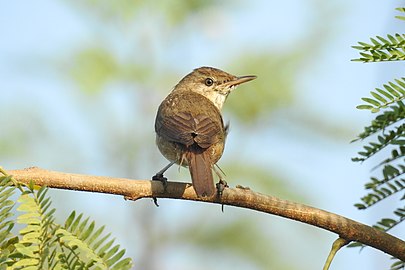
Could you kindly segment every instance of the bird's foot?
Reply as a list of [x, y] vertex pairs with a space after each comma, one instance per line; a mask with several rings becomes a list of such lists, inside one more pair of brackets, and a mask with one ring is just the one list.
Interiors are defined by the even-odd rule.
[[[226, 181], [222, 179], [221, 178], [217, 184], [216, 183], [217, 192], [217, 196], [220, 201], [224, 190], [229, 187]], [[224, 204], [221, 204], [221, 211], [224, 212]]]
[[222, 179], [221, 178], [217, 184], [216, 183], [217, 193], [219, 197], [221, 197], [223, 193], [224, 189], [229, 187], [226, 181]]
[[[163, 176], [163, 173], [158, 173], [152, 177], [153, 182], [154, 181], [158, 181], [162, 183], [163, 187], [163, 192], [165, 192], [168, 184], [168, 182], [167, 178]], [[159, 205], [156, 197], [152, 197], [154, 203], [158, 208], [159, 206]]]
[[156, 181], [160, 181], [162, 183], [164, 190], [165, 193], [168, 184], [168, 180], [167, 179], [163, 174], [158, 173], [152, 177], [152, 180]]

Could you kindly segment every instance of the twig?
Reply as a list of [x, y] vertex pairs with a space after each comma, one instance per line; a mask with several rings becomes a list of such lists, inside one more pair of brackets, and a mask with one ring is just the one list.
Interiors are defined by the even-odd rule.
[[350, 241], [347, 240], [339, 237], [338, 239], [333, 242], [331, 250], [328, 256], [324, 265], [323, 270], [328, 270], [336, 254], [343, 246], [347, 245]]
[[319, 209], [301, 204], [254, 192], [248, 189], [238, 188], [226, 188], [221, 197], [207, 198], [198, 198], [191, 185], [186, 183], [168, 182], [165, 192], [160, 181], [139, 180], [65, 173], [45, 170], [35, 167], [25, 169], [8, 171], [17, 180], [27, 184], [33, 180], [36, 185], [47, 186], [53, 188], [122, 195], [125, 199], [136, 200], [143, 198], [166, 198], [199, 201], [246, 208], [284, 217], [316, 226], [335, 233], [347, 241], [357, 241], [387, 253], [405, 262], [405, 242], [389, 234], [342, 216]]

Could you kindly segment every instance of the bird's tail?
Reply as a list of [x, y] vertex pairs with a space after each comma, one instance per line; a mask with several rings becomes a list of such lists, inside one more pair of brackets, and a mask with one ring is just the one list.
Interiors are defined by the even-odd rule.
[[214, 195], [216, 191], [214, 184], [213, 176], [211, 166], [209, 151], [191, 151], [186, 154], [189, 170], [191, 175], [192, 181], [193, 186], [198, 197], [210, 197]]

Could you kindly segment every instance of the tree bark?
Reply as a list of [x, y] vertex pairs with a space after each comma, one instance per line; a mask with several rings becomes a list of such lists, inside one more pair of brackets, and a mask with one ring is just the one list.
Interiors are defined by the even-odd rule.
[[342, 238], [348, 241], [357, 241], [387, 253], [405, 262], [405, 242], [387, 233], [378, 230], [374, 228], [339, 215], [309, 206], [258, 193], [245, 188], [226, 188], [220, 196], [198, 198], [191, 184], [169, 181], [165, 191], [161, 182], [148, 180], [134, 180], [123, 178], [118, 178], [65, 173], [45, 170], [35, 167], [24, 169], [8, 171], [17, 181], [28, 184], [32, 181], [37, 185], [53, 188], [121, 195], [126, 199], [134, 201], [143, 198], [166, 198], [199, 201], [246, 208], [291, 219], [319, 227], [337, 234]]

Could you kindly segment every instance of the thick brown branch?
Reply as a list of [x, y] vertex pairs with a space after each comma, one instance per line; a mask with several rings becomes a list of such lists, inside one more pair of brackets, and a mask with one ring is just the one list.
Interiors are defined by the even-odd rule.
[[174, 182], [169, 182], [165, 192], [161, 183], [156, 181], [142, 180], [134, 180], [122, 178], [117, 178], [64, 173], [45, 170], [33, 167], [28, 169], [8, 171], [17, 180], [24, 183], [28, 183], [33, 180], [37, 185], [46, 186], [53, 188], [86, 191], [112, 194], [124, 196], [126, 199], [135, 200], [142, 198], [170, 198], [187, 200], [202, 201], [219, 204], [236, 206], [255, 210], [280, 216], [316, 226], [338, 234], [342, 238], [351, 241], [357, 241], [387, 253], [405, 262], [405, 242], [389, 234], [382, 232], [371, 227], [336, 214], [312, 207], [284, 200], [271, 196], [260, 194], [247, 189], [239, 188], [227, 188], [221, 197], [211, 198], [198, 198], [190, 184]]

